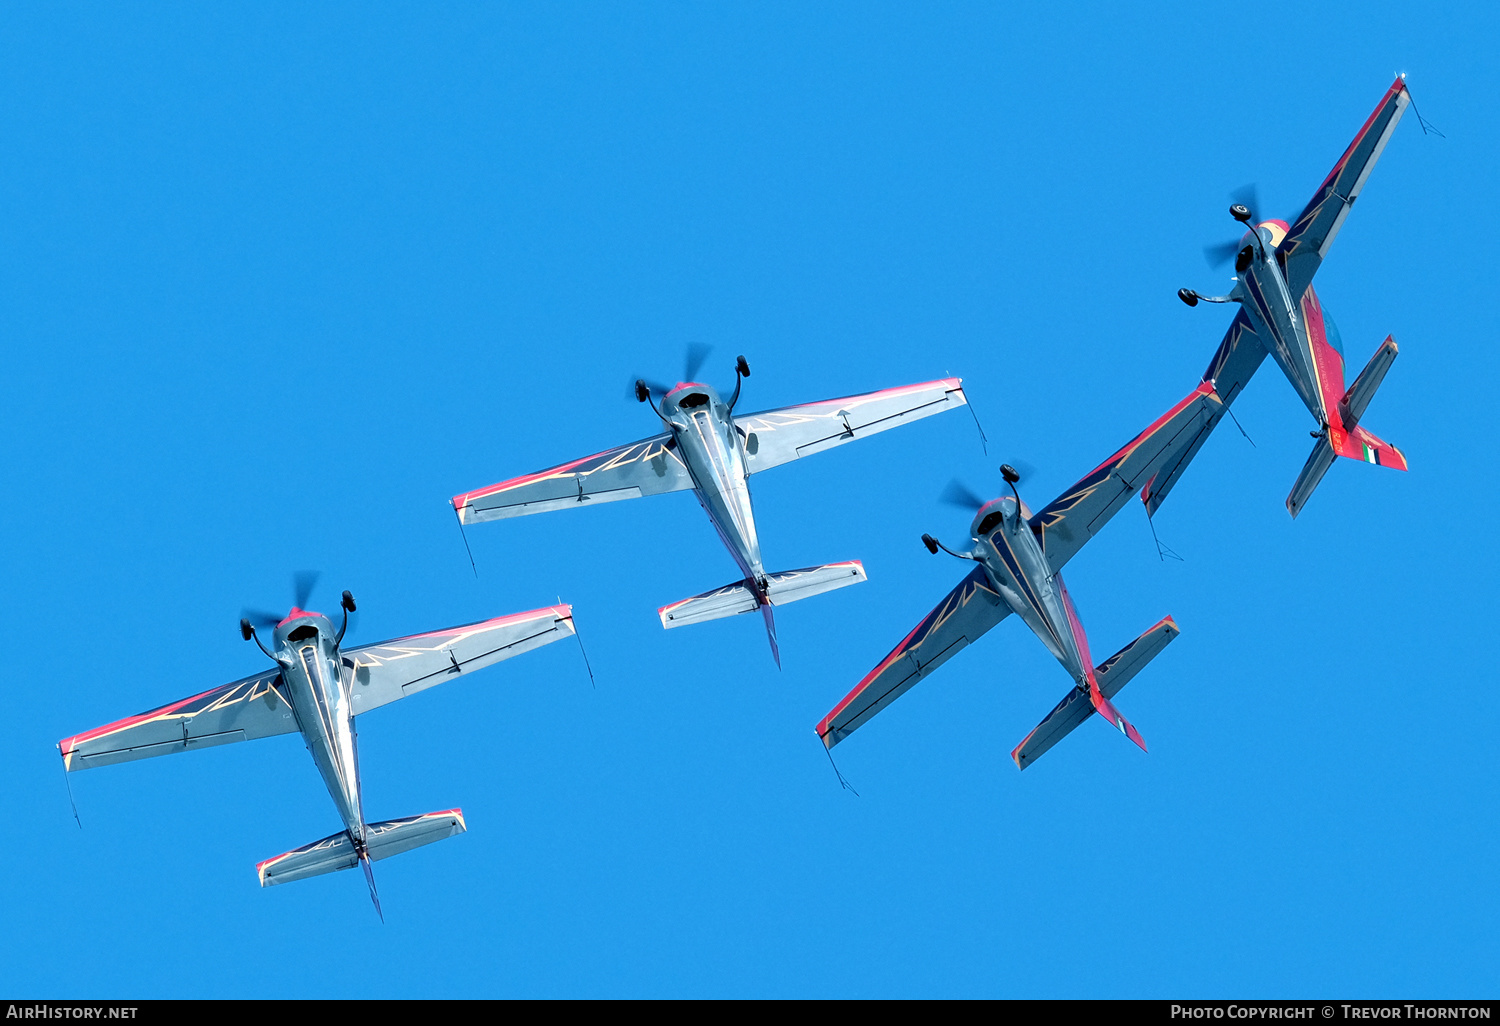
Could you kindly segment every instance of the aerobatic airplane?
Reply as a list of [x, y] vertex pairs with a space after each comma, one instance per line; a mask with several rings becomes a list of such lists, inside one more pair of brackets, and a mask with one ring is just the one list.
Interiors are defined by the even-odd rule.
[[354, 718], [381, 706], [575, 633], [570, 606], [560, 605], [345, 650], [340, 647], [355, 603], [349, 591], [342, 592], [343, 622], [337, 630], [325, 615], [305, 610], [307, 588], [300, 586], [296, 603], [286, 616], [259, 616], [274, 627], [272, 649], [265, 648], [249, 618], [241, 619], [241, 632], [277, 664], [274, 668], [214, 689], [62, 740], [59, 745], [66, 770], [70, 771], [300, 731], [344, 823], [343, 831], [257, 864], [261, 886], [270, 886], [362, 865], [376, 911], [381, 911], [371, 863], [466, 831], [462, 810], [455, 809], [375, 823], [364, 820]]
[[859, 560], [773, 573], [764, 570], [747, 479], [752, 474], [967, 403], [960, 378], [951, 378], [736, 417], [734, 409], [749, 368], [743, 356], [737, 358], [735, 391], [726, 403], [710, 385], [691, 380], [697, 368], [690, 358], [686, 380], [669, 389], [638, 380], [633, 387], [638, 401], [650, 404], [667, 430], [650, 438], [454, 497], [451, 501], [462, 525], [689, 489], [693, 491], [744, 575], [742, 580], [658, 609], [664, 629], [760, 610], [774, 659], [780, 665], [772, 608], [866, 580], [865, 570]]
[[[1235, 302], [1241, 306], [1203, 378], [1214, 383], [1226, 410], [1270, 351], [1319, 425], [1313, 450], [1285, 503], [1295, 518], [1338, 455], [1406, 471], [1405, 455], [1361, 426], [1361, 417], [1399, 351], [1389, 335], [1351, 385], [1346, 388], [1343, 349], [1338, 330], [1313, 289], [1311, 282], [1410, 100], [1403, 76], [1397, 78], [1295, 222], [1268, 220], [1255, 223], [1254, 200], [1232, 204], [1230, 215], [1248, 227], [1241, 240], [1205, 250], [1211, 261], [1233, 258], [1237, 275], [1229, 295], [1209, 297], [1183, 287], [1178, 294], [1186, 304]], [[1157, 504], [1175, 483], [1175, 476], [1161, 483]]]
[[1205, 382], [1111, 457], [1034, 516], [1016, 491], [1019, 474], [1007, 464], [1000, 469], [1013, 495], [985, 502], [972, 495], [963, 504], [977, 508], [971, 526], [972, 548], [955, 552], [925, 533], [921, 539], [933, 555], [940, 549], [977, 565], [815, 728], [828, 750], [968, 645], [1015, 611], [1071, 675], [1076, 685], [1011, 754], [1022, 770], [1096, 711], [1144, 750], [1143, 738], [1109, 700], [1179, 633], [1169, 616], [1095, 668], [1081, 621], [1060, 575], [1063, 567], [1137, 491], [1148, 501], [1158, 477], [1179, 469], [1220, 415], [1222, 404], [1211, 383]]

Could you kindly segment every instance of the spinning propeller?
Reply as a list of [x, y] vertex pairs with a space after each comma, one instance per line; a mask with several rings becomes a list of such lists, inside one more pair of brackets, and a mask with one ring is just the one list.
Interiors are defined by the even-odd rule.
[[[1256, 213], [1260, 208], [1257, 186], [1253, 182], [1237, 188], [1230, 195], [1232, 203], [1230, 211], [1232, 217], [1249, 227], [1256, 223]], [[1203, 247], [1205, 258], [1211, 268], [1219, 268], [1233, 259], [1243, 246], [1240, 238]]]
[[966, 510], [971, 513], [975, 512], [989, 500], [983, 498], [962, 482], [955, 478], [950, 481], [941, 494], [940, 498], [945, 504]]
[[[683, 382], [693, 382], [697, 376], [713, 347], [704, 343], [688, 343], [685, 352]], [[649, 397], [659, 398], [672, 390], [673, 386], [651, 379], [637, 378], [632, 380], [627, 390], [627, 396], [643, 402]]]
[[[240, 623], [240, 630], [244, 640], [251, 640], [256, 628], [273, 628], [286, 619], [286, 615], [262, 610], [245, 608]], [[321, 571], [303, 570], [295, 572], [293, 576], [294, 610], [306, 611], [313, 590], [321, 575]], [[351, 592], [346, 590], [342, 593], [340, 606], [345, 612], [344, 626], [339, 630], [339, 641], [348, 627], [348, 615], [357, 609]]]
[[[971, 513], [976, 512], [988, 502], [993, 500], [983, 498], [962, 482], [952, 478], [939, 497], [945, 504], [966, 510]], [[1001, 464], [1000, 471], [1003, 479], [1015, 491], [1015, 485], [1022, 479], [1022, 472], [1010, 464]], [[1033, 469], [1029, 464], [1022, 463], [1025, 477], [1030, 477]]]

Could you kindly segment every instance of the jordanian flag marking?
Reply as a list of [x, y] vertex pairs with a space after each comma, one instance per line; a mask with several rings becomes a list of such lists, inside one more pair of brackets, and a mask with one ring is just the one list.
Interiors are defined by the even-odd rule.
[[1365, 461], [1369, 463], [1378, 465], [1378, 451], [1367, 444], [1362, 443], [1363, 452]]

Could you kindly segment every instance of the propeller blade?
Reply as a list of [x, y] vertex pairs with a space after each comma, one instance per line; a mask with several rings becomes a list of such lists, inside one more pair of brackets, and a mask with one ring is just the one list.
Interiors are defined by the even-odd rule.
[[1211, 268], [1216, 269], [1220, 268], [1233, 259], [1240, 248], [1240, 243], [1237, 239], [1204, 247], [1204, 257]]
[[250, 621], [252, 625], [258, 628], [271, 628], [278, 624], [285, 618], [285, 614], [273, 613], [266, 611], [246, 608], [242, 610], [242, 617]]
[[660, 382], [647, 378], [636, 376], [630, 378], [626, 390], [626, 398], [634, 403], [637, 399], [635, 390], [636, 380], [643, 380], [654, 398], [658, 399], [671, 391], [671, 387]]
[[696, 381], [699, 372], [708, 356], [712, 351], [713, 347], [703, 343], [690, 343], [686, 349], [683, 381], [688, 382]]
[[305, 609], [310, 599], [311, 594], [322, 572], [314, 570], [303, 570], [295, 572], [293, 580], [296, 608]]
[[976, 511], [985, 504], [986, 500], [981, 497], [957, 479], [952, 479], [945, 488], [940, 497], [943, 502], [972, 512]]

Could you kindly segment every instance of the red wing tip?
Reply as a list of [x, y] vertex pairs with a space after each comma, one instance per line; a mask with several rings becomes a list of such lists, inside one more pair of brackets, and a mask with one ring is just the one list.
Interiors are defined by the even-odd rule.
[[427, 814], [426, 818], [434, 818], [451, 816], [456, 818], [459, 824], [466, 832], [466, 822], [461, 808], [452, 808], [454, 809], [440, 811]]
[[256, 864], [257, 874], [264, 880], [264, 869], [269, 866], [284, 859], [293, 853], [292, 850], [284, 853], [271, 857]]
[[1010, 756], [1017, 766], [1018, 770], [1024, 770], [1025, 767], [1021, 764], [1020, 753], [1027, 743], [1036, 732], [1035, 728], [1011, 751]]

